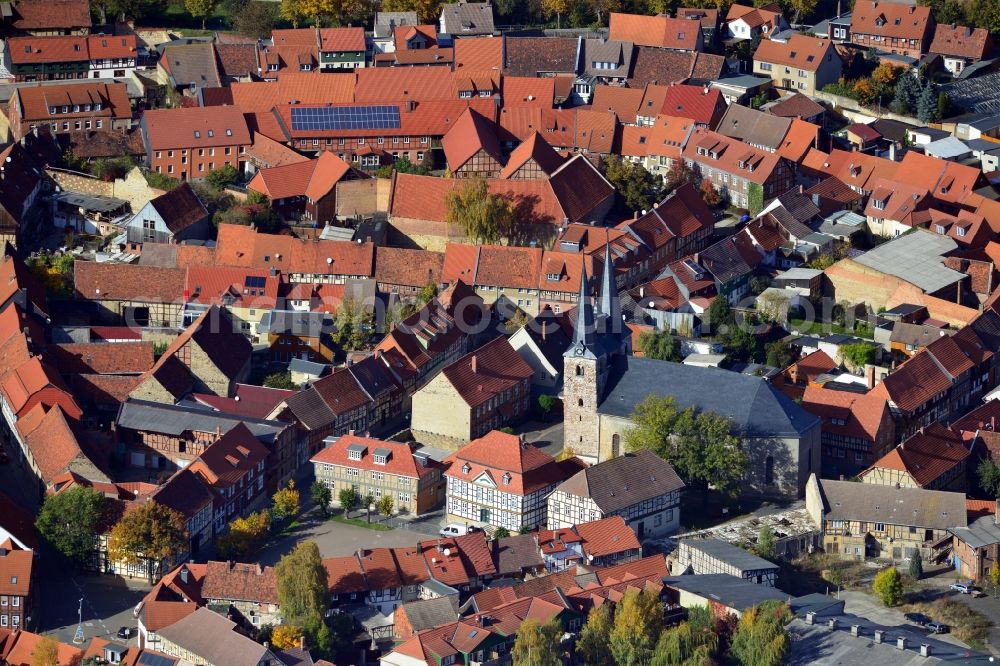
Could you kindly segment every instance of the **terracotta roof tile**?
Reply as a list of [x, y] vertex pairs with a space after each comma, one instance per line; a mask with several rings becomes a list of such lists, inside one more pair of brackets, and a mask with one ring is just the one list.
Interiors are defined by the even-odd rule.
[[13, 65], [20, 65], [71, 62], [89, 62], [89, 56], [87, 46], [87, 37], [76, 35], [61, 35], [42, 37], [12, 37], [8, 40], [7, 51]]
[[284, 273], [317, 273], [371, 277], [373, 268], [374, 246], [370, 243], [355, 243], [347, 241], [310, 241], [289, 236], [258, 233], [251, 228], [240, 225], [223, 224], [219, 226], [215, 258], [218, 265], [269, 269], [273, 267]]
[[13, 26], [19, 30], [30, 31], [35, 30], [42, 31], [56, 28], [67, 29], [91, 27], [91, 20], [89, 3], [84, 0], [23, 0], [13, 5]]
[[502, 82], [502, 90], [503, 106], [508, 107], [525, 107], [552, 108], [554, 101], [554, 78], [521, 77], [505, 76]]
[[698, 86], [680, 85], [673, 85], [667, 89], [662, 108], [660, 113], [675, 116], [689, 118], [700, 124], [714, 127], [726, 109], [726, 104], [719, 91], [715, 89], [706, 89]]
[[929, 6], [914, 6], [903, 3], [864, 1], [857, 4], [852, 12], [851, 27], [851, 34], [879, 35], [885, 38], [897, 38], [923, 40], [932, 21]]
[[242, 489], [244, 477], [268, 456], [268, 451], [245, 425], [241, 422], [229, 430], [219, 439], [206, 449], [187, 468], [203, 477], [209, 484], [218, 489], [224, 489], [237, 485]]
[[831, 40], [794, 33], [787, 42], [767, 39], [763, 40], [754, 54], [754, 61], [783, 65], [813, 72], [817, 71], [824, 61], [838, 57], [834, 52]]
[[146, 134], [151, 150], [245, 145], [249, 146], [251, 142], [250, 133], [241, 109], [237, 107], [192, 107], [185, 108], [153, 110], [145, 112], [144, 119], [147, 130]]
[[474, 156], [481, 151], [492, 157], [497, 163], [501, 163], [503, 159], [497, 137], [495, 124], [469, 107], [454, 123], [442, 139], [441, 146], [447, 160], [449, 169], [454, 172], [461, 168]]
[[601, 520], [579, 524], [574, 527], [575, 531], [584, 540], [584, 552], [593, 557], [600, 557], [631, 550], [640, 550], [640, 544], [635, 534], [621, 516], [612, 516]]
[[149, 342], [109, 343], [57, 344], [48, 346], [46, 350], [47, 360], [54, 363], [63, 374], [140, 374], [148, 370], [153, 364], [153, 343]]
[[906, 361], [893, 372], [884, 378], [875, 390], [886, 395], [902, 412], [914, 412], [924, 404], [951, 387], [951, 381], [927, 353], [921, 352]]
[[781, 117], [786, 117], [809, 118], [822, 113], [826, 110], [822, 105], [803, 94], [796, 92], [776, 102], [768, 108], [767, 113]]
[[[42, 636], [22, 629], [12, 634], [5, 646], [5, 662], [11, 666], [28, 666], [35, 661], [34, 654], [43, 640]], [[72, 666], [81, 662], [83, 655], [83, 651], [68, 644], [59, 642], [57, 646], [57, 666]], [[44, 0], [34, 0], [39, 3]]]
[[224, 76], [235, 78], [244, 78], [257, 74], [259, 61], [258, 62], [257, 43], [249, 43], [227, 44], [215, 43], [214, 48], [218, 58], [221, 72]]
[[364, 29], [360, 27], [340, 27], [336, 28], [319, 28], [320, 52], [362, 52], [366, 50], [365, 43]]
[[504, 73], [515, 76], [534, 77], [558, 73], [577, 74], [577, 58], [578, 40], [574, 37], [508, 37], [504, 38]]
[[232, 92], [233, 104], [247, 113], [256, 112], [269, 112], [274, 106], [296, 102], [303, 104], [334, 103], [349, 103], [354, 101], [355, 75], [346, 73], [324, 73], [321, 77], [311, 73], [289, 72], [280, 76], [276, 82], [261, 82], [235, 83], [230, 86]]
[[938, 24], [935, 28], [934, 36], [928, 52], [949, 56], [954, 56], [978, 60], [986, 57], [991, 42], [989, 32], [986, 28], [972, 28], [965, 26]]
[[245, 601], [270, 604], [278, 604], [277, 582], [274, 567], [266, 567], [257, 563], [240, 563], [220, 561], [209, 561], [206, 566], [201, 592], [202, 597], [208, 602], [212, 600], [231, 601]]
[[[328, 464], [376, 472], [384, 472], [408, 478], [420, 478], [440, 468], [440, 464], [429, 459], [427, 466], [421, 465], [413, 455], [409, 445], [392, 441], [375, 439], [351, 435], [341, 436], [333, 445], [325, 448], [311, 458], [309, 462]], [[361, 446], [366, 447], [361, 460], [350, 459], [347, 448]], [[386, 450], [390, 453], [385, 463], [374, 463], [374, 452], [377, 448]]]
[[610, 17], [610, 39], [631, 42], [637, 45], [671, 49], [693, 51], [697, 49], [701, 36], [701, 26], [695, 24], [687, 19], [673, 18], [664, 15], [650, 16], [611, 12]]
[[[54, 117], [49, 111], [51, 107], [60, 107], [58, 117], [67, 119], [100, 117], [118, 119], [127, 119], [133, 117], [125, 83], [84, 82], [51, 86], [22, 87], [15, 90], [15, 97], [21, 119], [25, 121], [51, 121]], [[77, 104], [82, 110], [78, 113], [62, 113], [61, 106], [72, 107]], [[101, 104], [101, 111], [85, 111], [85, 105]]]
[[78, 297], [87, 300], [134, 300], [165, 303], [179, 302], [183, 294], [184, 271], [180, 269], [164, 268], [134, 265], [77, 261], [74, 266], [74, 285]]
[[625, 88], [617, 86], [597, 85], [594, 89], [592, 108], [597, 111], [607, 111], [616, 115], [621, 122], [634, 123], [645, 94], [644, 88]]
[[495, 70], [499, 71], [503, 66], [503, 38], [495, 37], [467, 37], [455, 41], [454, 61], [456, 70], [477, 72]]
[[[498, 338], [445, 367], [442, 371], [443, 375], [470, 407], [474, 407], [511, 388], [533, 375], [532, 369], [513, 349], [505, 338]], [[472, 369], [474, 357], [476, 369]]]
[[875, 469], [889, 469], [910, 474], [919, 487], [926, 488], [967, 459], [971, 454], [961, 435], [936, 422], [913, 435], [873, 464], [862, 476]]
[[403, 285], [415, 287], [421, 287], [430, 283], [440, 284], [442, 277], [444, 253], [425, 250], [383, 247], [378, 247], [376, 251], [375, 278], [378, 283], [393, 285]]
[[0, 549], [0, 595], [12, 595], [26, 597], [30, 595], [34, 557], [34, 552], [30, 550], [23, 550], [16, 547]]

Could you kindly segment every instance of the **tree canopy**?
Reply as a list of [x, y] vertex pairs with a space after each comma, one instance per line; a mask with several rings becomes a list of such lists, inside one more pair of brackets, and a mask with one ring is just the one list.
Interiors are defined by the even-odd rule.
[[294, 517], [299, 513], [300, 507], [300, 492], [296, 489], [294, 480], [289, 480], [287, 486], [276, 491], [272, 498], [272, 505], [271, 514], [274, 519], [279, 521]]
[[651, 331], [643, 331], [638, 338], [638, 346], [646, 357], [658, 360], [677, 362], [681, 360], [680, 353], [680, 343], [667, 331], [653, 330]]
[[504, 240], [509, 240], [514, 234], [515, 219], [514, 208], [503, 196], [490, 192], [486, 181], [480, 178], [474, 178], [467, 181], [447, 194], [447, 221], [458, 226], [473, 242], [485, 244], [496, 244]]
[[616, 607], [613, 627], [609, 635], [609, 647], [615, 663], [619, 666], [642, 666], [649, 664], [663, 626], [663, 606], [656, 593], [651, 590], [638, 591], [633, 588], [628, 590]]
[[301, 626], [308, 622], [318, 618], [321, 622], [327, 606], [328, 584], [328, 573], [322, 562], [318, 546], [314, 540], [299, 542], [293, 550], [282, 557], [276, 568], [277, 590], [283, 617], [288, 622]]
[[591, 610], [586, 623], [581, 630], [580, 637], [576, 645], [578, 653], [582, 656], [585, 666], [610, 666], [612, 662], [612, 656], [610, 648], [610, 635], [612, 627], [611, 605], [606, 603]]
[[150, 500], [126, 512], [111, 530], [108, 546], [109, 553], [114, 559], [134, 563], [146, 559], [149, 563], [149, 574], [151, 579], [160, 572], [156, 569], [162, 561], [171, 562], [179, 555], [185, 552], [188, 546], [188, 535], [184, 516], [174, 509]]
[[876, 574], [872, 587], [874, 595], [887, 607], [898, 605], [902, 598], [903, 589], [901, 577], [898, 571], [893, 565]]
[[685, 483], [701, 490], [706, 501], [709, 485], [725, 494], [734, 494], [747, 471], [747, 455], [741, 450], [739, 438], [731, 434], [732, 424], [726, 417], [710, 412], [697, 412], [693, 409], [678, 410], [673, 398], [651, 394], [637, 405], [631, 417], [634, 426], [625, 433], [625, 447], [631, 451], [647, 449], [672, 464]]
[[76, 486], [57, 494], [47, 495], [36, 520], [36, 526], [41, 536], [60, 553], [82, 565], [88, 562], [96, 548], [96, 537], [99, 525], [105, 514], [107, 503], [102, 493], [91, 488]]
[[658, 201], [663, 189], [662, 177], [652, 174], [641, 165], [622, 158], [616, 155], [607, 155], [602, 158], [602, 164], [605, 176], [622, 198], [627, 208], [633, 211], [650, 209]]
[[743, 612], [732, 639], [730, 654], [741, 666], [780, 666], [790, 648], [790, 638], [786, 627], [792, 616], [788, 606], [781, 602], [769, 601]]
[[555, 618], [544, 624], [540, 624], [537, 619], [529, 618], [522, 622], [517, 632], [514, 646], [511, 653], [513, 663], [519, 666], [562, 666], [560, 640], [563, 630], [559, 620]]

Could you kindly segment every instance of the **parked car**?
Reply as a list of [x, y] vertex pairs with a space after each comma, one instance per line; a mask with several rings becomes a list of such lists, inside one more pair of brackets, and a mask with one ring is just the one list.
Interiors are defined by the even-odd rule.
[[925, 627], [930, 633], [935, 634], [941, 634], [948, 633], [950, 629], [948, 625], [940, 622], [930, 622], [925, 625]]
[[971, 584], [961, 583], [954, 583], [949, 588], [962, 594], [970, 594], [975, 588]]
[[907, 613], [903, 616], [907, 621], [912, 622], [920, 626], [924, 626], [931, 622], [931, 618], [921, 613]]
[[480, 530], [480, 528], [468, 525], [456, 523], [450, 523], [443, 527], [439, 531], [439, 536], [446, 537], [463, 536]]

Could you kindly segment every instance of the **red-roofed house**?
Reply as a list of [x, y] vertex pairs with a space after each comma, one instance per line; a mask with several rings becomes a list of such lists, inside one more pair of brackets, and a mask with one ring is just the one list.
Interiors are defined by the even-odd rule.
[[968, 65], [986, 58], [993, 49], [993, 41], [987, 29], [980, 27], [974, 28], [966, 26], [938, 24], [935, 28], [934, 36], [929, 48], [929, 53], [942, 56], [945, 69], [955, 75], [959, 74]]
[[874, 48], [884, 52], [903, 55], [918, 59], [926, 52], [930, 42], [934, 21], [929, 7], [903, 3], [883, 2], [876, 0], [861, 0], [853, 7], [850, 32], [852, 42], [863, 48]]
[[316, 480], [330, 487], [333, 505], [339, 505], [339, 490], [349, 487], [357, 488], [361, 496], [372, 495], [377, 499], [385, 495], [392, 496], [396, 512], [419, 516], [435, 508], [444, 498], [445, 487], [442, 478], [442, 465], [426, 455], [415, 455], [408, 444], [351, 435], [347, 435], [336, 439], [309, 460], [314, 466]]
[[911, 436], [880, 458], [870, 467], [860, 474], [861, 482], [898, 487], [944, 490], [964, 492], [967, 487], [967, 461], [971, 455], [970, 442], [966, 442], [961, 433], [953, 431], [939, 423], [934, 423]]
[[16, 82], [29, 82], [62, 79], [87, 79], [90, 63], [86, 37], [75, 35], [40, 37], [11, 37], [7, 43], [8, 67]]
[[[420, 441], [440, 441], [441, 445], [456, 448], [471, 440], [523, 417], [527, 411], [530, 395], [530, 383], [534, 373], [531, 368], [511, 346], [505, 337], [500, 337], [459, 359], [446, 367], [431, 381], [414, 393], [412, 401], [412, 428]], [[441, 409], [442, 404], [447, 404], [449, 409]]]
[[130, 129], [132, 125], [132, 110], [124, 83], [83, 82], [56, 86], [23, 87], [16, 89], [10, 99], [7, 112], [13, 137], [17, 140], [35, 129], [49, 129], [52, 134], [61, 135], [76, 132], [107, 132]]
[[[665, 115], [691, 119], [697, 125], [712, 129], [716, 127], [726, 110], [727, 106], [725, 99], [719, 90], [712, 88], [680, 84], [669, 86], [665, 93], [662, 106], [659, 113]], [[645, 115], [645, 111], [639, 111]]]
[[370, 178], [367, 174], [351, 166], [332, 152], [322, 150], [317, 158], [260, 170], [247, 185], [248, 189], [256, 191], [267, 197], [272, 205], [287, 219], [300, 219], [322, 227], [336, 219], [336, 186], [339, 182]]
[[728, 37], [740, 40], [749, 40], [761, 35], [765, 37], [790, 27], [784, 18], [779, 5], [775, 3], [762, 7], [756, 7], [737, 4], [730, 5], [726, 19]]
[[216, 534], [222, 533], [228, 523], [237, 516], [244, 516], [259, 505], [266, 497], [264, 486], [265, 473], [264, 466], [269, 452], [245, 424], [239, 423], [203, 451], [187, 468], [198, 476], [217, 494], [214, 506], [214, 530]]
[[198, 107], [154, 110], [145, 112], [140, 123], [150, 166], [156, 172], [182, 180], [203, 178], [211, 171], [227, 164], [240, 170], [246, 158], [246, 151], [251, 144], [251, 136], [241, 108], [233, 106], [218, 107]]
[[853, 476], [887, 452], [895, 442], [895, 426], [887, 401], [877, 393], [862, 394], [810, 385], [804, 389], [801, 402], [803, 409], [821, 419], [822, 465], [827, 474]]
[[477, 111], [468, 108], [442, 138], [441, 145], [446, 158], [449, 170], [454, 178], [494, 178], [500, 173], [504, 160], [496, 134], [497, 126]]
[[670, 17], [665, 15], [648, 16], [613, 12], [610, 15], [610, 39], [633, 43], [638, 46], [649, 46], [681, 51], [701, 51], [703, 44], [703, 34], [699, 23], [697, 27], [687, 19]]
[[27, 628], [27, 620], [31, 616], [38, 586], [33, 586], [35, 552], [31, 550], [18, 547], [10, 538], [0, 543], [0, 603], [0, 631], [8, 627], [12, 630]]
[[795, 91], [809, 95], [821, 90], [826, 84], [837, 82], [842, 70], [842, 62], [831, 40], [794, 33], [788, 40], [763, 40], [754, 53], [754, 73], [772, 79], [776, 87]]
[[366, 49], [364, 29], [360, 27], [339, 27], [317, 29], [320, 60], [319, 66], [321, 71], [334, 71], [351, 70], [364, 67], [366, 59]]
[[545, 522], [547, 497], [566, 477], [554, 459], [540, 449], [516, 436], [493, 430], [484, 436], [470, 442], [449, 458], [451, 464], [445, 475], [447, 482], [447, 518], [459, 522], [492, 525], [505, 528], [512, 532], [525, 527], [534, 528]]

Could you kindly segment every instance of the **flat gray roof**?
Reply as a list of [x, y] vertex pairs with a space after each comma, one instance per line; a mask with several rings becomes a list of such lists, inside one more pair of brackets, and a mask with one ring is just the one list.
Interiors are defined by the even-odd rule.
[[965, 274], [943, 266], [943, 256], [957, 248], [957, 243], [951, 238], [921, 229], [917, 229], [880, 245], [860, 256], [856, 257], [854, 261], [889, 275], [897, 277], [913, 284], [928, 293], [933, 293], [958, 282], [965, 278]]
[[983, 516], [965, 527], [954, 527], [948, 531], [972, 548], [976, 549], [995, 544], [1000, 542], [1000, 527], [993, 516]]

